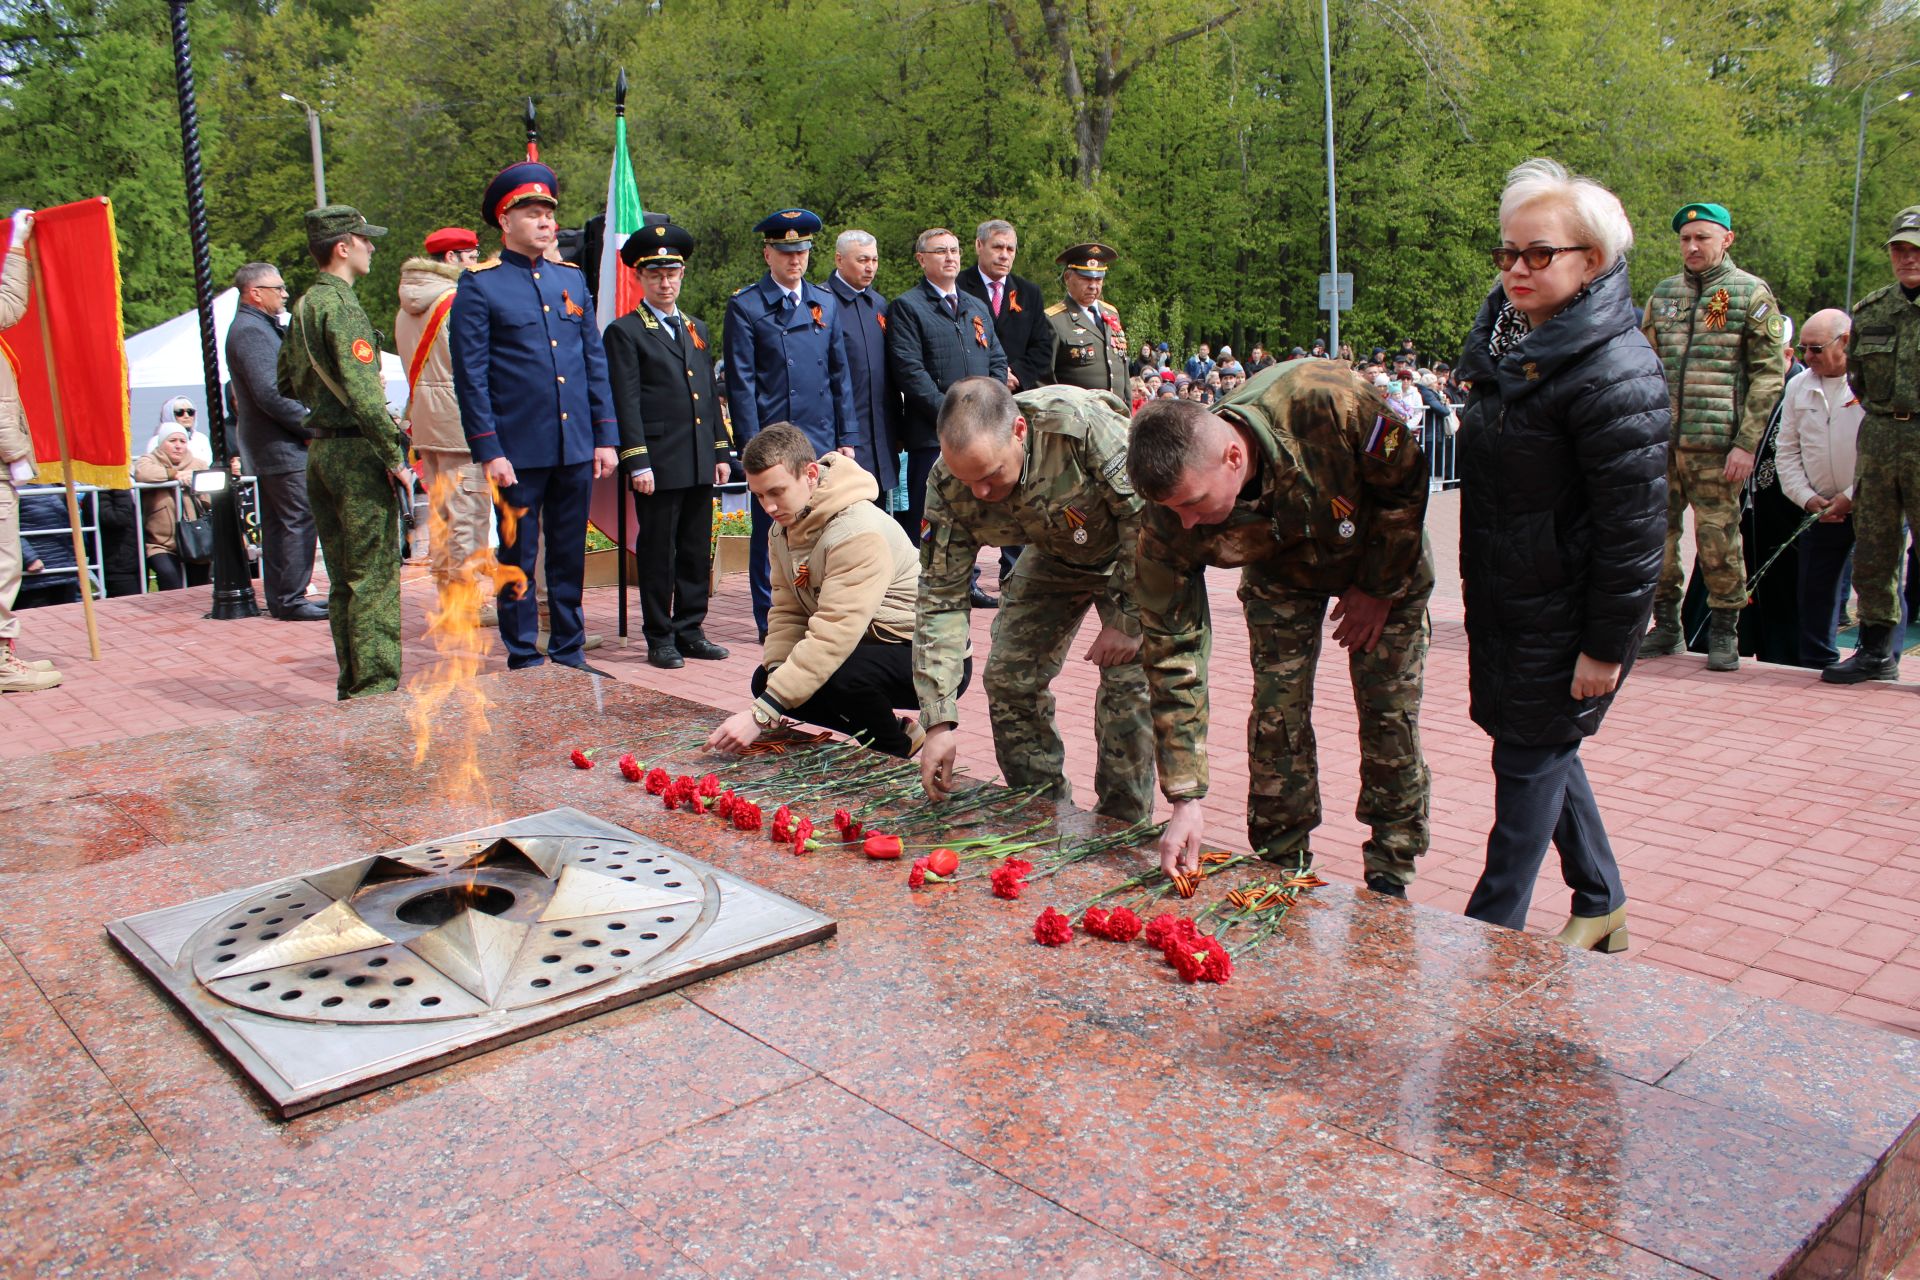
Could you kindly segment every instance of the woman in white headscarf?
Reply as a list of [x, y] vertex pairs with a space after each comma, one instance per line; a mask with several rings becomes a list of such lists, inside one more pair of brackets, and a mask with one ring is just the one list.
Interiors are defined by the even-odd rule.
[[163, 404], [155, 434], [148, 443], [145, 453], [152, 454], [162, 440], [163, 433], [177, 426], [185, 430], [189, 437], [189, 454], [193, 468], [204, 470], [212, 466], [212, 452], [208, 436], [199, 429], [197, 407], [189, 397], [173, 397]]
[[196, 468], [191, 452], [192, 431], [184, 417], [179, 423], [161, 426], [150, 441], [146, 452], [133, 463], [132, 474], [135, 482], [145, 484], [178, 483], [181, 489], [157, 488], [141, 492], [146, 562], [162, 591], [203, 584], [210, 580], [207, 565], [186, 562], [179, 554], [177, 524], [183, 501], [197, 513], [200, 500], [191, 493], [191, 474]]

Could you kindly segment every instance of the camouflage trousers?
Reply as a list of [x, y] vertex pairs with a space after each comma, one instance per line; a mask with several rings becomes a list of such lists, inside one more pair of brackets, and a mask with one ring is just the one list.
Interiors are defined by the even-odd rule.
[[308, 490], [329, 584], [329, 619], [339, 672], [336, 692], [341, 700], [396, 690], [401, 670], [398, 523], [398, 504], [394, 488], [369, 443], [359, 438], [314, 439], [308, 453]]
[[[1103, 624], [1116, 625], [1121, 613], [1107, 596], [1108, 576], [1072, 568], [1030, 546], [1023, 552], [1003, 589], [983, 678], [989, 704], [997, 764], [1010, 787], [1047, 786], [1063, 801], [1072, 797], [1064, 772], [1064, 747], [1055, 722], [1056, 702], [1050, 686], [1061, 670], [1089, 607], [1097, 608]], [[1093, 719], [1098, 752], [1095, 771], [1096, 812], [1127, 823], [1144, 819], [1151, 814], [1154, 781], [1153, 744], [1145, 670], [1137, 660], [1101, 669]]]
[[1900, 422], [1877, 412], [1864, 418], [1859, 430], [1853, 521], [1856, 539], [1853, 554], [1853, 578], [1860, 600], [1860, 619], [1863, 625], [1897, 626], [1902, 618], [1900, 591], [1907, 527], [1920, 528], [1920, 421]]
[[1742, 486], [1727, 482], [1724, 475], [1725, 456], [1718, 452], [1674, 449], [1670, 451], [1667, 537], [1656, 593], [1657, 604], [1678, 604], [1686, 590], [1680, 555], [1683, 515], [1690, 504], [1694, 511], [1697, 565], [1703, 575], [1711, 609], [1742, 609], [1747, 602], [1744, 558], [1741, 539], [1739, 502]]
[[[1270, 861], [1310, 861], [1309, 837], [1322, 818], [1315, 735], [1311, 719], [1315, 678], [1329, 598], [1243, 584], [1241, 595], [1247, 617], [1254, 677], [1253, 711], [1249, 718], [1249, 774], [1248, 829], [1251, 848]], [[1414, 860], [1428, 849], [1431, 775], [1421, 753], [1418, 719], [1430, 633], [1427, 605], [1432, 585], [1430, 564], [1421, 587], [1391, 605], [1380, 640], [1371, 652], [1348, 651], [1348, 664], [1358, 718], [1361, 782], [1355, 817], [1372, 829], [1362, 851], [1366, 873], [1381, 873], [1404, 885], [1415, 879]]]

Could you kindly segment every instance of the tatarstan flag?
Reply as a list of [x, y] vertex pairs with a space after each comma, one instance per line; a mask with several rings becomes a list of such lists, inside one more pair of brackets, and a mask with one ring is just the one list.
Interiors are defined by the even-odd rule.
[[[30, 288], [25, 311], [0, 337], [0, 355], [13, 367], [42, 483], [61, 483], [60, 450], [53, 413], [52, 371], [57, 373], [62, 416], [75, 482], [122, 489], [129, 487], [130, 446], [127, 376], [122, 334], [121, 289], [112, 206], [103, 196], [37, 211], [30, 244], [44, 274], [39, 284], [47, 306], [47, 343], [43, 339], [37, 300]], [[11, 224], [0, 219], [0, 257], [10, 249]]]
[[630, 235], [642, 229], [644, 213], [628, 151], [625, 113], [616, 117], [616, 131], [607, 197], [597, 296], [597, 322], [602, 331], [617, 318], [633, 310], [640, 303], [640, 289], [635, 275], [624, 267], [618, 253]]

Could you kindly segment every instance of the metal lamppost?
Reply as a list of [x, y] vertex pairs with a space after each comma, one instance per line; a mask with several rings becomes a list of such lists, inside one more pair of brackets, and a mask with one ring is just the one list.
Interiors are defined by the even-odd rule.
[[211, 498], [214, 535], [212, 618], [221, 620], [257, 616], [259, 611], [247, 567], [234, 492], [229, 480], [229, 450], [221, 384], [213, 306], [213, 278], [187, 14], [186, 0], [168, 0], [183, 144], [183, 162], [209, 430], [217, 471], [196, 474], [193, 489]]
[[1323, 70], [1325, 97], [1326, 162], [1329, 220], [1328, 236], [1329, 252], [1329, 271], [1335, 285], [1330, 312], [1330, 356], [1338, 357], [1340, 347], [1339, 266], [1338, 262], [1333, 103], [1330, 54], [1330, 26], [1327, 0], [1322, 0]]
[[318, 111], [310, 104], [291, 94], [282, 91], [280, 98], [303, 108], [307, 117], [315, 193], [315, 208], [327, 205], [320, 120]]
[[1852, 216], [1849, 243], [1849, 253], [1846, 284], [1846, 307], [1850, 312], [1852, 301], [1860, 202], [1868, 118], [1877, 111], [1913, 97], [1913, 91], [1903, 92], [1879, 108], [1868, 109], [1872, 87], [1880, 81], [1909, 68], [1920, 66], [1920, 59], [1893, 68], [1867, 81], [1861, 88], [1861, 110], [1858, 134]]

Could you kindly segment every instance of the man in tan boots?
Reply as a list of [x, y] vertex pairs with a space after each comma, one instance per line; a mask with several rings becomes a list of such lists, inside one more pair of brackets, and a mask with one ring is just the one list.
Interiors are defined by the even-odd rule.
[[[31, 481], [36, 471], [31, 437], [27, 427], [17, 382], [10, 362], [0, 360], [0, 462], [6, 465], [6, 474], [0, 477], [0, 693], [40, 691], [61, 685], [62, 677], [47, 661], [23, 662], [14, 651], [20, 628], [12, 607], [22, 583], [22, 567], [17, 486]], [[18, 323], [26, 311], [30, 287], [30, 268], [25, 246], [32, 229], [32, 213], [23, 209], [13, 213], [13, 235], [0, 272], [0, 331]]]
[[768, 543], [773, 594], [762, 664], [751, 679], [755, 702], [716, 728], [707, 745], [720, 750], [742, 750], [786, 716], [866, 739], [876, 750], [907, 758], [921, 745], [917, 722], [897, 716], [896, 708], [917, 709], [912, 670], [912, 640], [919, 573], [918, 553], [897, 522], [875, 505], [878, 483], [850, 457], [835, 451], [816, 459], [814, 443], [796, 426], [779, 422], [762, 427], [741, 453], [748, 485], [775, 526]]
[[[404, 262], [398, 288], [400, 306], [394, 321], [394, 341], [407, 370], [409, 392], [408, 423], [421, 478], [433, 506], [429, 560], [435, 582], [442, 588], [457, 578], [474, 555], [490, 545], [491, 507], [485, 471], [471, 458], [455, 395], [446, 320], [461, 273], [478, 264], [478, 235], [464, 228], [446, 226], [426, 236], [423, 255]], [[498, 616], [489, 594], [479, 613], [482, 625], [495, 625]]]

